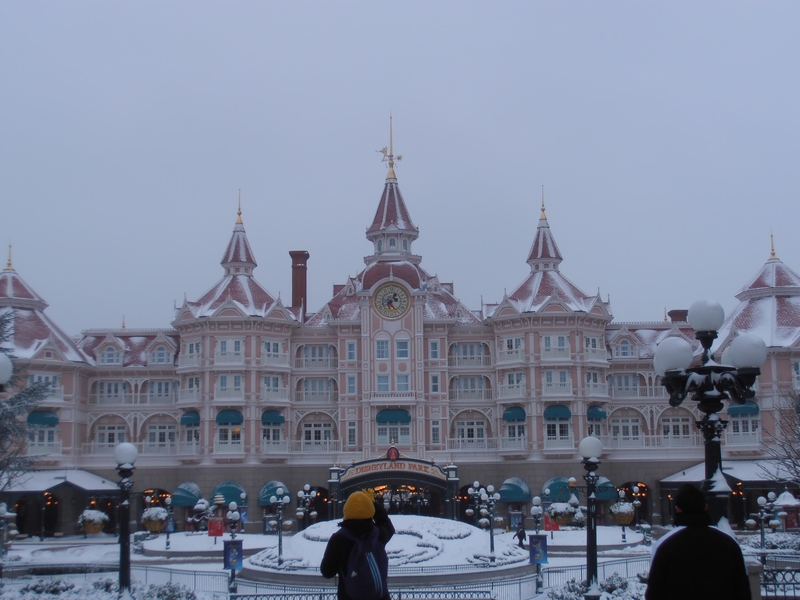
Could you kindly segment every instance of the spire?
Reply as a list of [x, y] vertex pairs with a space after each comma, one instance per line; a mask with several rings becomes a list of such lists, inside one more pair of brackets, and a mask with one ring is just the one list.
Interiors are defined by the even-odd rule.
[[243, 222], [241, 216], [242, 212], [241, 209], [241, 189], [239, 189], [238, 207], [236, 224], [239, 225], [239, 224], [243, 225]]
[[253, 267], [254, 269], [257, 265], [246, 235], [241, 215], [241, 205], [239, 202], [239, 208], [237, 212], [237, 219], [233, 231], [232, 236], [221, 261], [221, 265], [225, 268], [225, 275], [244, 275], [251, 276]]
[[[390, 114], [390, 141], [388, 149], [385, 147], [378, 151], [383, 154], [382, 162], [388, 162], [388, 170], [386, 180], [396, 180], [396, 176], [394, 171], [395, 159], [393, 152], [393, 136], [392, 117]], [[396, 159], [398, 162], [402, 160], [402, 156], [398, 155]]]
[[9, 271], [13, 270], [12, 259], [12, 246], [13, 245], [9, 244], [8, 255], [7, 264], [4, 270]]
[[[777, 256], [775, 251], [773, 234], [771, 232], [770, 236], [771, 246], [771, 250], [769, 260], [780, 260]], [[10, 262], [10, 257], [9, 260]]]
[[542, 199], [541, 212], [537, 229], [527, 261], [530, 266], [532, 271], [549, 270], [558, 270], [559, 263], [563, 260], [549, 227], [545, 211], [544, 196], [544, 186], [542, 186]]

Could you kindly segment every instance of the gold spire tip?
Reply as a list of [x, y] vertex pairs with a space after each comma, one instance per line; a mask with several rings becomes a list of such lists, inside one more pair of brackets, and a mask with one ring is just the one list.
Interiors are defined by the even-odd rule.
[[10, 243], [9, 246], [7, 264], [4, 270], [13, 270], [12, 259], [12, 246]]
[[541, 211], [540, 220], [545, 220], [547, 219], [545, 211], [544, 190], [544, 185], [542, 185], [542, 194]]
[[390, 113], [390, 141], [389, 146], [378, 150], [383, 156], [382, 162], [388, 162], [388, 170], [386, 179], [397, 179], [394, 170], [395, 161], [403, 160], [401, 154], [395, 157], [393, 153], [393, 134], [392, 117]]
[[774, 238], [772, 233], [770, 234], [771, 248], [770, 256], [769, 260], [779, 260], [776, 254], [774, 246]]
[[236, 224], [243, 224], [243, 221], [241, 217], [242, 213], [241, 206], [241, 190], [239, 190], [238, 208]]

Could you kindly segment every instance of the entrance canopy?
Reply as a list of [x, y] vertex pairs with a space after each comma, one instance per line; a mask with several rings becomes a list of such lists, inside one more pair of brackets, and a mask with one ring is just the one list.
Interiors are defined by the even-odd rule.
[[213, 503], [216, 495], [221, 493], [224, 498], [226, 505], [232, 502], [236, 502], [238, 506], [243, 506], [247, 504], [247, 498], [243, 499], [240, 495], [245, 492], [245, 488], [236, 482], [230, 481], [226, 481], [217, 485], [212, 492], [210, 502]]
[[172, 507], [194, 507], [198, 500], [202, 499], [201, 491], [198, 485], [192, 482], [187, 482], [180, 484], [172, 494]]
[[55, 413], [51, 411], [34, 411], [28, 414], [27, 421], [27, 425], [48, 426], [55, 426], [59, 424], [59, 420]]
[[381, 423], [411, 423], [411, 417], [407, 410], [401, 409], [385, 409], [377, 413], [376, 422]]
[[281, 487], [284, 491], [283, 496], [290, 495], [288, 487], [280, 481], [274, 480], [263, 485], [258, 496], [258, 506], [266, 506], [271, 504], [270, 498], [273, 496], [277, 496], [277, 489]]
[[531, 501], [531, 491], [528, 485], [522, 478], [517, 477], [513, 477], [504, 481], [498, 491], [503, 502], [512, 503], [527, 503]]

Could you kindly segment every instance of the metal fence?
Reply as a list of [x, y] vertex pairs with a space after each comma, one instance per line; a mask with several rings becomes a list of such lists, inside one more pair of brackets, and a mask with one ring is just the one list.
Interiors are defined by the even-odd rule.
[[[443, 590], [409, 591], [390, 591], [391, 600], [493, 600], [489, 591], [463, 591]], [[230, 600], [337, 600], [337, 592], [321, 592], [318, 593], [247, 594], [230, 594]]]

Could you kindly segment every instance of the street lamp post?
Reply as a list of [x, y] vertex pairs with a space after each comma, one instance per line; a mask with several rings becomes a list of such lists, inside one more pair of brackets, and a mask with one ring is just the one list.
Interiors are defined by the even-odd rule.
[[277, 512], [278, 544], [278, 564], [282, 566], [282, 540], [283, 518], [283, 510], [289, 504], [291, 500], [288, 494], [284, 494], [284, 489], [280, 487], [276, 489], [276, 494], [270, 497], [270, 503]]
[[[534, 521], [534, 528], [537, 535], [539, 534], [544, 511], [542, 507], [542, 501], [539, 496], [535, 496], [532, 500], [531, 514]], [[541, 563], [537, 562], [536, 565], [536, 594], [541, 593], [543, 588], [543, 583], [541, 571]]]
[[495, 563], [494, 535], [495, 507], [500, 498], [500, 494], [496, 492], [493, 485], [487, 485], [486, 488], [481, 487], [479, 482], [475, 481], [472, 487], [468, 488], [468, 493], [475, 505], [475, 508], [469, 508], [465, 511], [468, 517], [475, 515], [477, 520], [477, 524], [483, 527], [488, 527], [490, 535], [490, 562]]
[[[757, 518], [760, 526], [760, 540], [761, 560], [762, 566], [766, 564], [765, 543], [765, 524], [768, 523], [771, 529], [776, 529], [780, 524], [776, 517], [774, 501], [776, 500], [776, 494], [773, 492], [769, 492], [767, 498], [760, 496], [756, 499], [760, 509], [755, 513], [751, 513], [751, 517]], [[750, 518], [745, 524], [752, 529], [757, 525], [754, 519]]]
[[174, 510], [172, 504], [172, 499], [169, 495], [164, 500], [167, 506], [168, 512], [168, 519], [166, 527], [166, 539], [165, 550], [170, 550], [170, 535], [171, 531], [174, 527]]
[[587, 510], [588, 514], [586, 523], [587, 541], [587, 581], [590, 586], [597, 581], [597, 549], [596, 498], [595, 491], [599, 478], [595, 472], [601, 463], [599, 459], [603, 451], [602, 443], [597, 437], [587, 436], [579, 443], [579, 452], [582, 458], [582, 463], [586, 472], [584, 479], [586, 483]]
[[238, 510], [238, 506], [236, 502], [232, 501], [229, 505], [229, 509], [226, 515], [226, 517], [230, 523], [231, 539], [235, 539], [236, 535], [236, 529], [241, 516], [240, 512]]
[[474, 508], [470, 507], [465, 510], [465, 514], [470, 517], [474, 516], [476, 526], [478, 523], [478, 517], [480, 510], [481, 496], [486, 490], [480, 487], [480, 483], [476, 480], [471, 487], [468, 488], [467, 492], [470, 497], [470, 501], [474, 504]]
[[133, 483], [130, 479], [135, 469], [134, 464], [138, 456], [138, 451], [135, 444], [124, 442], [116, 446], [113, 455], [120, 478], [119, 487], [121, 491], [121, 499], [119, 513], [119, 529], [120, 533], [119, 540], [120, 544], [119, 579], [120, 596], [130, 595], [131, 576], [130, 571], [130, 493]]
[[633, 486], [632, 491], [632, 495], [634, 499], [632, 503], [634, 508], [634, 522], [636, 526], [637, 532], [641, 530], [640, 521], [640, 508], [642, 504], [640, 498], [640, 488], [637, 486]]
[[[766, 345], [762, 339], [752, 334], [741, 334], [734, 339], [722, 354], [721, 364], [717, 364], [709, 351], [724, 322], [724, 310], [719, 303], [709, 300], [700, 300], [691, 305], [688, 312], [688, 320], [703, 348], [700, 366], [690, 368], [693, 358], [693, 347], [681, 337], [669, 337], [660, 342], [656, 350], [653, 365], [670, 397], [669, 404], [674, 407], [679, 406], [689, 394], [693, 394], [692, 400], [698, 403], [698, 408], [705, 416], [696, 423], [704, 436], [705, 460], [705, 478], [701, 488], [709, 495], [715, 495], [714, 477], [717, 472], [721, 472], [721, 436], [728, 423], [716, 414], [724, 408], [723, 400], [731, 400], [740, 405], [755, 397], [754, 385], [767, 355]], [[715, 501], [709, 509], [715, 523], [722, 514], [721, 508]]]
[[313, 502], [317, 494], [316, 490], [312, 490], [310, 484], [305, 484], [302, 489], [298, 491], [298, 509], [296, 515], [298, 522], [298, 526], [302, 522], [302, 529], [309, 527], [309, 518], [312, 524], [318, 515], [317, 511], [313, 509]]

